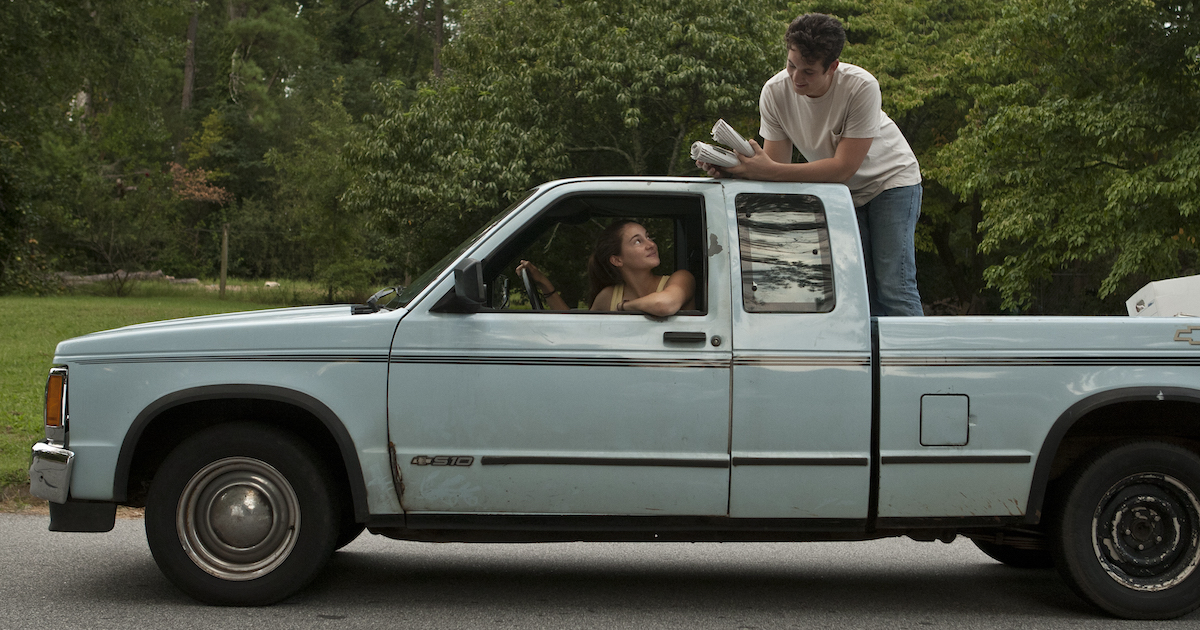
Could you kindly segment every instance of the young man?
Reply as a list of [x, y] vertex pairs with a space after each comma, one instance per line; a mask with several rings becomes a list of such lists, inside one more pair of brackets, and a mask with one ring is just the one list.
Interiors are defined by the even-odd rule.
[[[921, 176], [915, 155], [896, 125], [881, 109], [881, 93], [876, 79], [869, 72], [838, 60], [845, 42], [845, 32], [839, 20], [825, 14], [806, 14], [795, 19], [786, 31], [787, 67], [765, 83], [760, 96], [760, 135], [765, 139], [763, 148], [751, 139], [756, 154], [749, 158], [739, 155], [740, 165], [728, 168], [696, 163], [714, 177], [728, 176], [771, 181], [846, 183], [852, 194], [862, 237], [872, 315], [923, 315], [915, 274], [914, 233], [922, 198]], [[791, 163], [793, 145], [808, 162]]]

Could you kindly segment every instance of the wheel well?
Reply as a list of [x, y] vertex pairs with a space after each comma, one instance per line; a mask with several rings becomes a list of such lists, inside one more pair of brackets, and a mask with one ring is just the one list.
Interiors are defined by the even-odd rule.
[[1176, 444], [1200, 453], [1200, 395], [1193, 391], [1174, 388], [1135, 388], [1106, 394], [1082, 401], [1062, 415], [1048, 434], [1035, 467], [1026, 520], [1027, 524], [1041, 522], [1045, 498], [1054, 491], [1054, 483], [1089, 453], [1128, 441], [1152, 439]]
[[1063, 475], [1078, 461], [1090, 452], [1116, 444], [1133, 440], [1154, 439], [1177, 443], [1192, 450], [1200, 449], [1200, 403], [1183, 401], [1127, 401], [1113, 404], [1093, 411], [1083, 416], [1073, 424], [1063, 437], [1050, 468], [1050, 483]]
[[319, 454], [333, 478], [340, 496], [344, 498], [343, 510], [354, 510], [353, 488], [336, 438], [319, 418], [309, 410], [285, 401], [250, 398], [213, 398], [183, 403], [163, 410], [145, 425], [133, 451], [129, 466], [125, 504], [137, 507], [142, 507], [156, 471], [170, 452], [190, 436], [213, 426], [243, 422], [253, 422], [276, 427], [294, 434], [303, 440]]

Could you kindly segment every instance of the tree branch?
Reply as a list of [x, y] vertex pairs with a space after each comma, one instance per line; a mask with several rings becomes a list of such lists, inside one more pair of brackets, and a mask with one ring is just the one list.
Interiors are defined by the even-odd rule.
[[345, 21], [351, 20], [358, 11], [374, 1], [375, 0], [366, 0], [357, 6], [356, 6], [345, 19]]
[[673, 142], [668, 167], [667, 174], [673, 176], [678, 175], [679, 157], [679, 150], [686, 137], [687, 129], [687, 125], [681, 123], [679, 126], [679, 131]]

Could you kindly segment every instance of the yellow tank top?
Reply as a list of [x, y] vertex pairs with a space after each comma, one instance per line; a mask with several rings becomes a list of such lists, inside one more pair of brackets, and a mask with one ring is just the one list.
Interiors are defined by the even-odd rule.
[[[624, 299], [624, 283], [619, 283], [614, 285], [614, 289], [610, 303], [610, 311], [616, 311], [618, 306]], [[655, 292], [661, 292], [665, 287], [669, 280], [669, 276], [662, 276]]]

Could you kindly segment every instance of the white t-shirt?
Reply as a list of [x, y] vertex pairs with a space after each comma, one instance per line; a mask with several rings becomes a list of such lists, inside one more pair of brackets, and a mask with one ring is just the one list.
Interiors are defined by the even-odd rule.
[[864, 205], [884, 190], [921, 183], [921, 177], [916, 157], [899, 129], [881, 108], [882, 99], [878, 82], [870, 73], [855, 65], [841, 62], [836, 69], [829, 89], [821, 96], [815, 98], [797, 94], [785, 69], [766, 82], [760, 96], [760, 135], [766, 140], [778, 141], [789, 140], [809, 162], [833, 157], [841, 138], [874, 138], [869, 151], [858, 171], [846, 182], [856, 206]]

